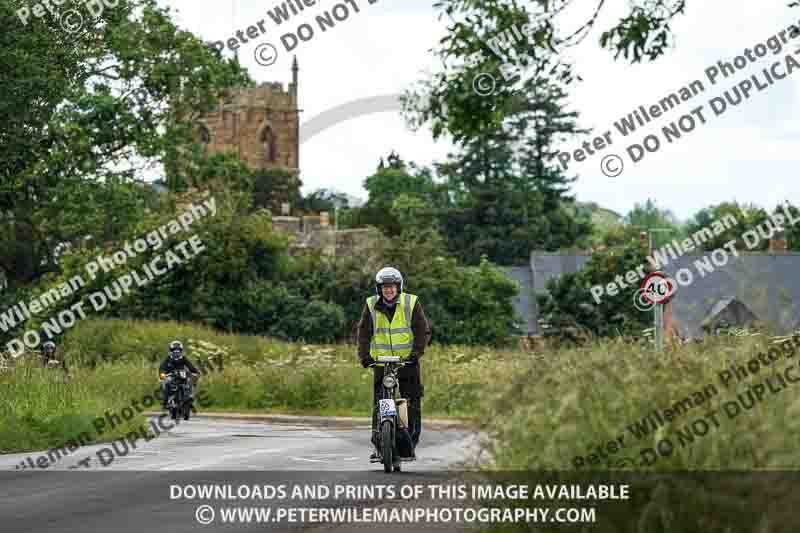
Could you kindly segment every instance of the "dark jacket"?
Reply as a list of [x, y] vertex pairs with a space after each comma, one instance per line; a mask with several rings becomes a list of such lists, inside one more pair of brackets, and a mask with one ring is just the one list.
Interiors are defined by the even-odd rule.
[[[431, 338], [431, 329], [421, 303], [418, 298], [411, 316], [411, 329], [414, 337], [412, 349], [412, 354], [421, 359], [425, 349]], [[370, 354], [369, 348], [373, 335], [373, 324], [368, 305], [365, 303], [358, 326], [358, 357], [362, 362], [368, 358]], [[406, 390], [410, 392], [412, 396], [422, 396], [423, 389], [421, 379], [420, 362], [416, 365], [403, 367], [398, 371], [398, 378], [401, 383], [401, 389], [405, 385]], [[379, 298], [376, 304], [376, 312], [381, 312], [391, 321], [398, 306], [389, 307], [384, 304], [383, 299]], [[374, 375], [376, 383], [383, 378], [383, 367], [376, 367]]]
[[164, 373], [168, 374], [176, 370], [184, 368], [188, 369], [192, 373], [200, 373], [197, 369], [185, 356], [176, 362], [171, 359], [168, 355], [160, 365], [159, 370]]
[[48, 365], [49, 360], [54, 360], [59, 361], [61, 369], [66, 373], [68, 373], [68, 370], [63, 352], [62, 352], [57, 347], [51, 358], [43, 351], [41, 353], [41, 361], [42, 367], [46, 368], [50, 368]]

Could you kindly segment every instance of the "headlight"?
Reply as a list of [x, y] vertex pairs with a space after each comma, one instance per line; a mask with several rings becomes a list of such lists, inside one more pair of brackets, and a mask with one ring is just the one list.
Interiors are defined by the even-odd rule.
[[392, 389], [394, 388], [396, 383], [396, 379], [392, 376], [385, 376], [383, 379], [383, 386], [388, 389]]

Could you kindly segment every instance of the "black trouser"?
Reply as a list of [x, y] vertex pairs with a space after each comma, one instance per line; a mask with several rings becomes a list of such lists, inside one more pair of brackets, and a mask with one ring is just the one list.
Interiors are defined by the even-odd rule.
[[[421, 408], [421, 401], [423, 394], [423, 389], [420, 379], [420, 373], [419, 364], [414, 367], [400, 369], [398, 377], [400, 396], [407, 399], [409, 432], [413, 444], [415, 448], [420, 438], [422, 421]], [[382, 380], [383, 376], [383, 367], [375, 367], [374, 377], [372, 423], [372, 436], [371, 440], [372, 444], [377, 444], [378, 422], [378, 410], [377, 406], [378, 400], [382, 398], [383, 392]]]
[[[170, 391], [173, 379], [169, 376], [161, 381], [162, 397], [162, 405], [166, 405], [166, 402], [170, 395]], [[187, 388], [186, 393], [190, 398], [192, 395], [192, 383], [190, 379], [186, 384]], [[179, 387], [182, 385], [178, 385]]]

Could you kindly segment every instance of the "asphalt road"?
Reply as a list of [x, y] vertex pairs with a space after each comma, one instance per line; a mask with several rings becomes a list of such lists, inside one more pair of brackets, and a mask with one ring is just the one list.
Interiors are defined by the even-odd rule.
[[[403, 472], [385, 474], [380, 463], [369, 464], [369, 425], [324, 427], [307, 424], [214, 419], [196, 417], [148, 442], [139, 440], [135, 449], [118, 446], [111, 460], [111, 444], [84, 446], [45, 468], [16, 468], [29, 457], [34, 462], [47, 451], [0, 456], [0, 526], [1, 531], [120, 532], [160, 529], [172, 532], [266, 529], [264, 524], [199, 525], [194, 514], [201, 499], [172, 498], [170, 493], [175, 485], [204, 483], [240, 485], [347, 484], [354, 486], [371, 486], [388, 483], [439, 483], [445, 481], [475, 455], [477, 436], [473, 431], [424, 427], [417, 451], [418, 461], [402, 463]], [[331, 524], [309, 523], [301, 521], [268, 527], [270, 531], [308, 529], [332, 531], [410, 531], [443, 531], [442, 525]], [[346, 501], [328, 502], [335, 505], [378, 506], [409, 506], [410, 499], [359, 495]], [[413, 505], [425, 507], [447, 505], [439, 498], [415, 498]], [[299, 501], [265, 502], [271, 505], [297, 505]], [[253, 506], [265, 501], [247, 501]], [[454, 530], [452, 524], [444, 529]]]
[[[195, 417], [148, 442], [141, 439], [136, 440], [134, 449], [129, 443], [103, 444], [82, 447], [50, 465], [48, 460], [47, 470], [86, 469], [115, 470], [308, 470], [314, 471], [343, 470], [380, 470], [380, 464], [370, 464], [369, 425], [338, 426], [334, 427], [295, 423], [287, 424]], [[474, 454], [476, 439], [474, 432], [462, 430], [446, 430], [426, 428], [423, 424], [423, 431], [417, 451], [418, 461], [403, 464], [409, 470], [440, 470], [456, 466]], [[47, 451], [0, 455], [0, 470], [14, 469], [30, 457], [34, 464], [39, 456], [47, 455]], [[90, 462], [80, 465], [89, 456]], [[98, 454], [101, 449], [109, 450]]]

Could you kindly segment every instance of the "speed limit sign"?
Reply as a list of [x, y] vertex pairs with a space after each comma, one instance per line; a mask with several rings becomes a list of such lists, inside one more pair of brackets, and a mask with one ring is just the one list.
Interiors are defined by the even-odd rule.
[[656, 272], [649, 275], [642, 284], [641, 288], [643, 297], [652, 303], [657, 304], [663, 304], [667, 303], [674, 293], [674, 285], [666, 277], [662, 272]]

